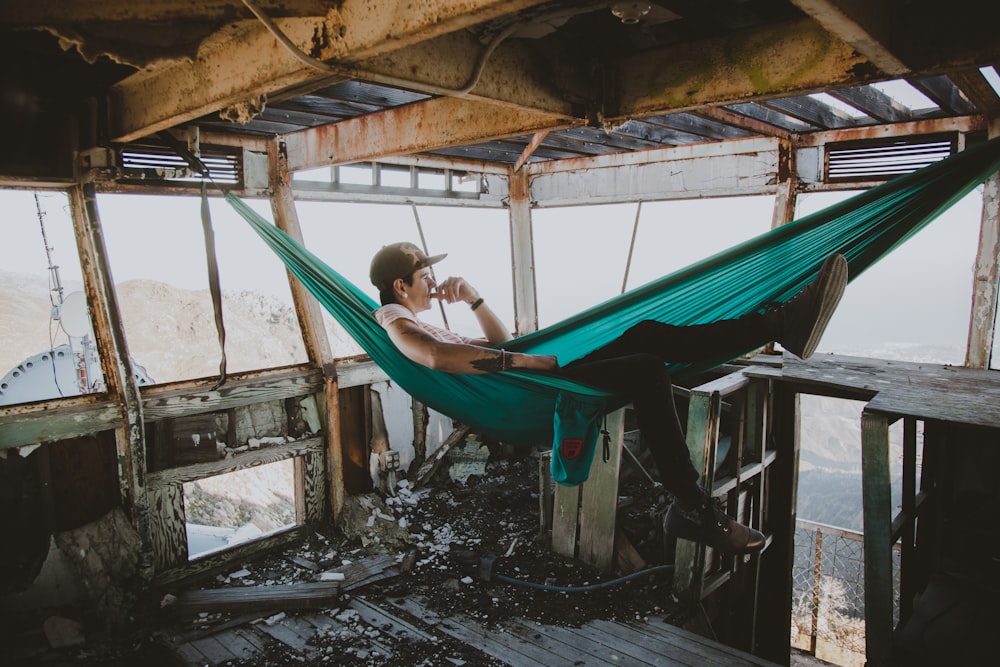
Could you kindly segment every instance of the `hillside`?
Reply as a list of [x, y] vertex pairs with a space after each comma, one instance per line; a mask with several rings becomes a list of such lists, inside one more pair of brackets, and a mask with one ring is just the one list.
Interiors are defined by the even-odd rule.
[[[188, 290], [153, 281], [131, 280], [118, 284], [118, 298], [131, 356], [157, 383], [212, 376], [219, 373], [220, 350], [210, 295], [207, 290]], [[233, 292], [223, 290], [223, 316], [226, 332], [227, 371], [232, 372], [299, 363], [307, 360], [293, 307], [276, 298], [249, 291]], [[30, 355], [69, 341], [57, 323], [49, 318], [52, 310], [46, 278], [0, 271], [0, 299], [9, 306], [0, 314], [0, 335], [5, 344], [0, 348], [0, 377]], [[357, 346], [328, 320], [332, 346], [344, 354], [358, 354]], [[82, 288], [78, 285], [66, 285], [65, 294]]]

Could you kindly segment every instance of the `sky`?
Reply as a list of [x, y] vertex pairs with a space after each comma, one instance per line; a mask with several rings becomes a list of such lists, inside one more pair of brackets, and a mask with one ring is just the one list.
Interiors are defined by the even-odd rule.
[[[916, 344], [954, 348], [956, 357], [964, 353], [971, 302], [972, 279], [981, 210], [981, 186], [899, 249], [850, 285], [819, 350], [857, 353], [857, 348]], [[621, 292], [638, 204], [619, 204], [534, 210], [532, 217], [541, 326], [550, 324]], [[208, 287], [198, 198], [99, 195], [98, 203], [114, 280], [151, 279], [194, 291]], [[644, 202], [641, 208], [627, 287], [632, 288], [768, 230], [773, 202], [771, 196], [675, 202]], [[430, 252], [447, 252], [450, 256], [434, 268], [439, 279], [453, 274], [467, 277], [513, 329], [512, 283], [506, 210], [420, 206], [418, 212]], [[398, 240], [421, 242], [411, 206], [297, 203], [307, 247], [376, 299], [367, 277], [370, 257], [381, 245]], [[253, 290], [289, 299], [283, 266], [223, 200], [211, 202], [223, 290]], [[0, 191], [5, 246], [3, 270], [46, 278], [48, 266], [34, 199], [29, 192]], [[80, 275], [65, 196], [60, 193], [39, 194], [49, 245], [64, 284], [78, 288]], [[797, 216], [805, 215], [846, 196], [840, 192], [800, 196]], [[449, 327], [474, 334], [475, 321], [465, 307], [452, 306], [447, 310]], [[252, 200], [253, 207], [271, 220], [269, 205]], [[431, 311], [426, 319], [440, 323], [440, 314]]]

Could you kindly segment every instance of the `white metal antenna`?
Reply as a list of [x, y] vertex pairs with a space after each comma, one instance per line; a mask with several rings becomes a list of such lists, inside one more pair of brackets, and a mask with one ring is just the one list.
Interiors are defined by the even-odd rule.
[[52, 315], [53, 319], [59, 319], [59, 307], [64, 301], [63, 287], [59, 275], [59, 267], [53, 263], [52, 253], [53, 249], [48, 242], [44, 221], [45, 214], [41, 206], [39, 197], [37, 191], [34, 196], [39, 223], [49, 267], [51, 292], [55, 293], [57, 298], [53, 303], [53, 311]]

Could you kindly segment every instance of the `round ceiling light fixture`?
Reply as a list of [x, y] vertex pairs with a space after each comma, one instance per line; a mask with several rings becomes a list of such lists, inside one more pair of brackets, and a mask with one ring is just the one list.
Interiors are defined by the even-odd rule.
[[613, 15], [620, 19], [623, 24], [635, 24], [639, 22], [642, 17], [649, 13], [651, 6], [649, 2], [633, 2], [626, 1], [622, 2], [615, 2], [611, 7], [611, 11]]

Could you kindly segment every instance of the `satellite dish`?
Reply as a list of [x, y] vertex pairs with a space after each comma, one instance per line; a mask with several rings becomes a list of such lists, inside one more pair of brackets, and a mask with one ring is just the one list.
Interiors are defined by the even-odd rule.
[[67, 295], [60, 308], [60, 324], [64, 332], [70, 337], [81, 338], [89, 335], [91, 328], [85, 293], [77, 291]]

